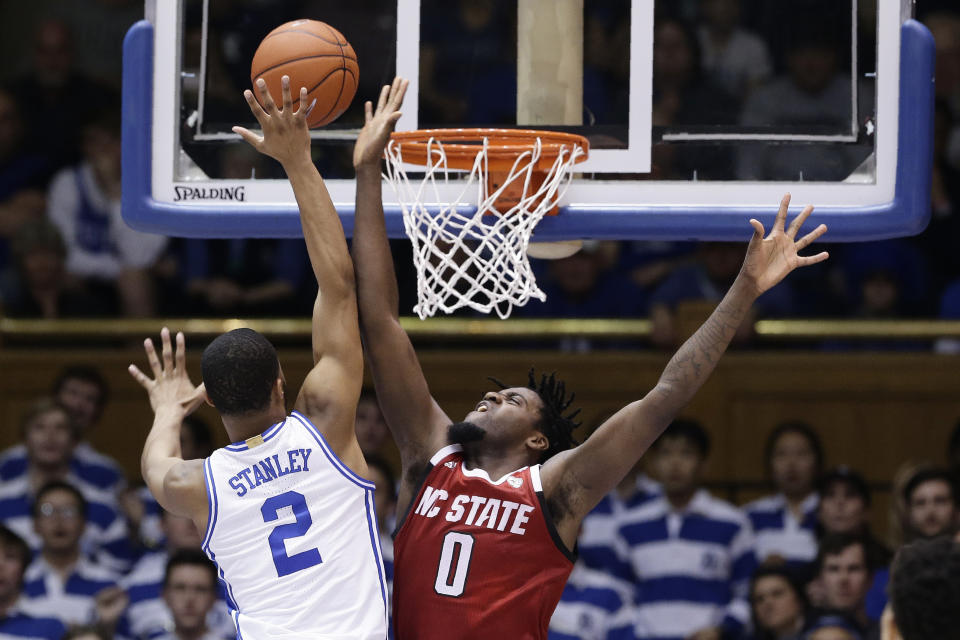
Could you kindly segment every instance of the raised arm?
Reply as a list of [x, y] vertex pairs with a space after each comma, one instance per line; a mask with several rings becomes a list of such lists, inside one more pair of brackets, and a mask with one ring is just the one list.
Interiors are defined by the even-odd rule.
[[153, 496], [163, 508], [175, 514], [193, 519], [201, 532], [205, 529], [207, 514], [207, 494], [201, 460], [183, 460], [180, 448], [180, 431], [183, 420], [204, 401], [203, 385], [194, 386], [188, 376], [185, 363], [185, 341], [182, 333], [177, 334], [175, 355], [171, 346], [169, 330], [165, 327], [161, 330], [162, 352], [162, 365], [158, 357], [151, 339], [145, 340], [144, 345], [153, 378], [148, 377], [135, 365], [131, 364], [128, 369], [132, 376], [148, 393], [155, 419], [145, 443], [141, 458], [141, 473]]
[[262, 137], [241, 127], [232, 129], [260, 152], [279, 161], [287, 174], [298, 203], [302, 228], [318, 289], [313, 311], [312, 336], [314, 367], [308, 374], [297, 398], [296, 407], [320, 429], [333, 448], [355, 471], [364, 469], [354, 430], [355, 411], [362, 383], [363, 361], [358, 325], [354, 274], [341, 223], [323, 180], [312, 162], [306, 116], [308, 109], [306, 88], [301, 88], [296, 111], [291, 96], [289, 78], [282, 77], [282, 104], [279, 110], [262, 79], [257, 84], [261, 107], [248, 89], [244, 95], [263, 132]]
[[551, 494], [567, 498], [555, 514], [562, 537], [569, 542], [575, 540], [580, 521], [604, 495], [615, 487], [648, 448], [686, 405], [711, 374], [757, 297], [778, 283], [795, 268], [820, 262], [829, 256], [825, 252], [809, 257], [800, 257], [798, 253], [826, 232], [826, 225], [821, 225], [797, 241], [795, 236], [813, 208], [807, 206], [785, 230], [785, 225], [790, 197], [788, 193], [783, 199], [771, 233], [765, 239], [763, 225], [757, 220], [749, 221], [756, 231], [750, 241], [742, 268], [730, 289], [706, 322], [684, 343], [668, 364], [655, 387], [643, 398], [623, 408], [603, 424], [579, 447], [555, 456], [543, 466], [544, 489], [549, 499]]
[[397, 282], [383, 216], [380, 160], [398, 117], [408, 81], [397, 78], [390, 87], [383, 87], [375, 110], [370, 102], [366, 102], [366, 123], [357, 140], [354, 155], [357, 183], [356, 208], [352, 253], [356, 275], [362, 334], [380, 405], [400, 451], [405, 469], [411, 469], [427, 459], [444, 444], [445, 430], [451, 421], [432, 398], [411, 342], [399, 322]]

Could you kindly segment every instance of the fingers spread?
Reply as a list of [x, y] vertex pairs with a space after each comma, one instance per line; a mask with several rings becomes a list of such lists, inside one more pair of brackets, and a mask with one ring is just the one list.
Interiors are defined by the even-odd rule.
[[827, 227], [825, 224], [821, 224], [815, 229], [801, 238], [801, 239], [796, 242], [796, 250], [799, 251], [803, 249], [826, 233]]
[[302, 115], [305, 117], [307, 113], [308, 105], [307, 101], [308, 93], [306, 87], [301, 87], [299, 95], [299, 104], [297, 112], [298, 115]]
[[373, 117], [373, 110], [371, 101], [366, 101], [364, 105], [365, 124], [370, 122]]
[[135, 364], [129, 364], [128, 371], [131, 375], [139, 384], [147, 389], [151, 382], [150, 378], [143, 373]]
[[263, 109], [254, 97], [253, 93], [249, 90], [245, 90], [243, 94], [246, 101], [252, 113], [257, 121], [262, 127], [264, 123], [264, 119], [267, 117]]
[[811, 205], [807, 205], [795, 219], [791, 223], [787, 231], [787, 235], [791, 238], [795, 236], [812, 212], [814, 207]]
[[395, 111], [399, 109], [402, 105], [409, 82], [407, 79], [399, 79], [399, 81], [395, 82], [394, 89], [391, 94], [391, 101], [390, 99], [391, 110]]
[[765, 230], [761, 222], [755, 219], [750, 219], [750, 223], [754, 230], [754, 237], [763, 238], [765, 234]]
[[162, 369], [155, 348], [151, 339], [147, 338], [144, 342], [144, 346], [150, 366], [155, 378], [159, 377], [162, 373]]
[[284, 75], [281, 79], [282, 107], [283, 111], [288, 113], [292, 111], [292, 101], [290, 83], [290, 79], [288, 75]]
[[791, 198], [790, 194], [786, 193], [782, 199], [780, 205], [773, 228], [773, 232], [778, 230], [783, 231]]
[[829, 253], [824, 251], [820, 253], [813, 256], [805, 256], [798, 257], [798, 266], [807, 266], [821, 262], [829, 258]]
[[179, 371], [185, 371], [186, 367], [185, 362], [185, 338], [183, 332], [177, 332], [176, 337], [175, 369]]
[[382, 112], [386, 105], [391, 91], [391, 85], [385, 85], [382, 89], [378, 101], [376, 111], [378, 113]]
[[256, 85], [260, 96], [260, 101], [263, 105], [265, 113], [270, 116], [277, 114], [277, 108], [264, 79], [259, 78]]
[[263, 140], [263, 138], [243, 127], [237, 126], [232, 127], [233, 132], [239, 135], [248, 143], [255, 148], [259, 147]]
[[165, 373], [171, 371], [173, 367], [173, 354], [170, 337], [170, 333], [168, 327], [163, 327], [161, 331], [162, 350], [162, 354], [164, 369]]

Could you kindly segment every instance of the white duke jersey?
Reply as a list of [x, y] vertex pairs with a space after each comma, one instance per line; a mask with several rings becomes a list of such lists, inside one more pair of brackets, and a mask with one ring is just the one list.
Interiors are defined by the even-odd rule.
[[387, 633], [386, 587], [374, 506], [374, 484], [357, 476], [336, 456], [315, 426], [303, 415], [295, 411], [282, 422], [272, 426], [260, 436], [216, 450], [204, 463], [209, 503], [209, 521], [203, 544], [204, 552], [217, 563], [240, 638], [247, 640], [344, 639], [383, 640]]

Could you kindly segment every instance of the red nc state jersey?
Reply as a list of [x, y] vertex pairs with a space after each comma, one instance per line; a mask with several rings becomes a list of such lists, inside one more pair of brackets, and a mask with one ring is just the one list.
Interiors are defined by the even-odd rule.
[[538, 640], [547, 638], [547, 627], [573, 566], [573, 555], [566, 551], [545, 508], [539, 466], [524, 467], [493, 482], [484, 471], [464, 469], [462, 447], [453, 444], [439, 451], [431, 460], [424, 481], [398, 529], [394, 546], [394, 627], [396, 640], [491, 640]]

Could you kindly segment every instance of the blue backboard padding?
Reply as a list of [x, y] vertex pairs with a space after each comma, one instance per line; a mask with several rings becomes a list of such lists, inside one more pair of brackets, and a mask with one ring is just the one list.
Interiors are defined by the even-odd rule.
[[[123, 52], [123, 138], [122, 213], [129, 226], [139, 230], [181, 237], [298, 237], [302, 235], [296, 204], [270, 205], [250, 203], [242, 207], [200, 206], [181, 206], [153, 201], [151, 181], [152, 162], [151, 143], [154, 37], [154, 27], [146, 20], [136, 23], [125, 36]], [[890, 203], [869, 207], [819, 206], [807, 226], [827, 223], [830, 241], [863, 241], [918, 234], [929, 222], [932, 161], [934, 93], [934, 41], [928, 29], [916, 20], [908, 20], [901, 27], [900, 92], [898, 143], [895, 196]], [[536, 228], [535, 239], [542, 241], [582, 238], [615, 239], [654, 239], [745, 240], [753, 232], [746, 220], [754, 216], [769, 229], [775, 214], [775, 203], [765, 207], [731, 207], [614, 205], [591, 206], [573, 205], [562, 208], [557, 216], [545, 218]], [[392, 237], [405, 237], [400, 208], [385, 207], [387, 232]], [[346, 235], [352, 235], [354, 206], [337, 206]]]

